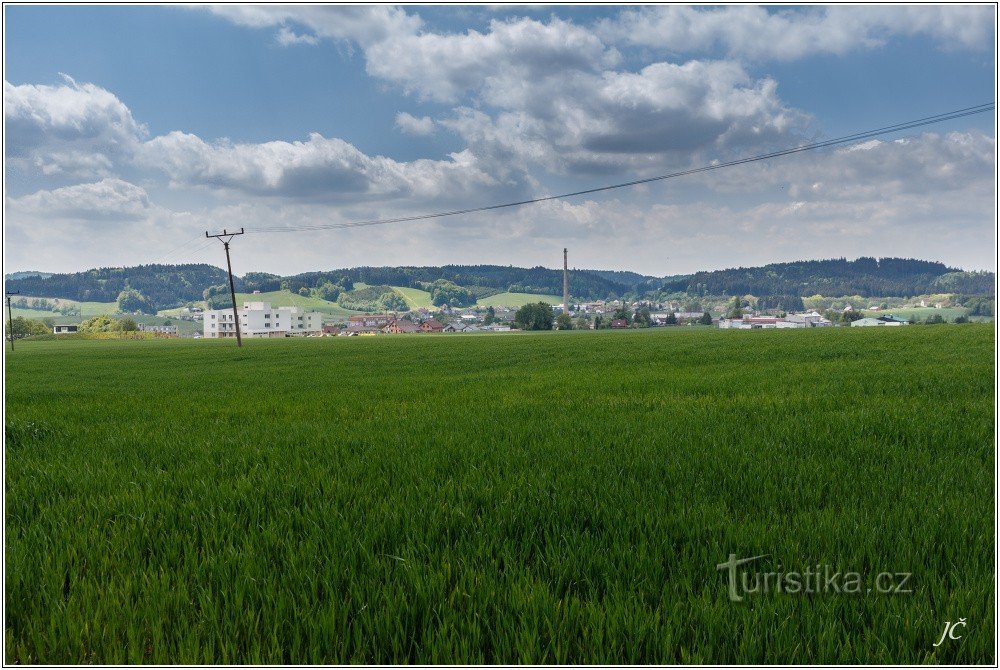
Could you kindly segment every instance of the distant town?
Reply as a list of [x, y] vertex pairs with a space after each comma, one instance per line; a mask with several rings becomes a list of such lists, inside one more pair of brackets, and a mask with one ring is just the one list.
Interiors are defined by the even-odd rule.
[[224, 271], [209, 265], [171, 265], [106, 268], [71, 274], [24, 272], [6, 276], [5, 286], [9, 296], [6, 330], [12, 337], [171, 338], [215, 339], [240, 336], [248, 338], [364, 336], [508, 332], [530, 330], [618, 330], [640, 328], [699, 327], [732, 330], [783, 329], [848, 326], [879, 327], [992, 320], [995, 310], [994, 274], [987, 272], [968, 272], [931, 262], [908, 259], [874, 259], [807, 261], [662, 277], [619, 271], [570, 269], [565, 248], [561, 270], [505, 266], [365, 267], [306, 273], [288, 277], [256, 272], [234, 277], [235, 296]]

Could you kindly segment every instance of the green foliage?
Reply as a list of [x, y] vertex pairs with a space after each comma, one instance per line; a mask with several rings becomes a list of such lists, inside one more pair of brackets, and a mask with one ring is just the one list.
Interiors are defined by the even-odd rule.
[[404, 298], [394, 291], [388, 291], [380, 296], [378, 301], [382, 310], [389, 312], [405, 312], [409, 310], [409, 306]]
[[649, 308], [647, 307], [642, 307], [636, 311], [634, 318], [635, 325], [642, 327], [649, 327], [653, 324]]
[[[681, 290], [693, 295], [702, 295], [809, 296], [814, 294], [838, 296], [856, 295], [867, 296], [917, 295], [942, 291], [937, 279], [950, 274], [960, 275], [977, 274], [956, 272], [940, 263], [909, 259], [887, 258], [860, 258], [852, 262], [842, 258], [838, 259], [773, 264], [754, 268], [741, 268], [699, 273], [665, 282], [665, 290]], [[943, 283], [956, 286], [981, 286], [988, 283], [992, 287], [993, 273], [986, 273], [989, 277], [977, 277], [966, 283], [957, 279], [945, 279]]]
[[5, 337], [9, 338], [12, 331], [15, 340], [21, 338], [34, 335], [41, 335], [52, 332], [50, 327], [40, 320], [29, 319], [19, 316], [9, 320], [5, 320]]
[[226, 271], [206, 264], [188, 264], [184, 265], [151, 265], [123, 268], [102, 268], [68, 274], [55, 274], [45, 277], [34, 276], [6, 282], [7, 289], [30, 295], [46, 296], [80, 301], [113, 302], [122, 291], [128, 286], [140, 292], [151, 304], [164, 308], [183, 305], [186, 301], [199, 300], [205, 288], [228, 281]]
[[[386, 301], [390, 300], [389, 295], [397, 296], [390, 286], [378, 285], [341, 292], [338, 301], [341, 307], [364, 312], [376, 312], [385, 310]], [[403, 309], [408, 309], [404, 301], [402, 301]]]
[[706, 311], [698, 320], [698, 323], [702, 325], [712, 325], [713, 321], [710, 313]]
[[591, 322], [589, 318], [581, 314], [576, 320], [575, 324], [575, 328], [581, 330], [588, 330], [591, 326]]
[[729, 302], [726, 314], [727, 318], [741, 318], [743, 315], [743, 311], [741, 307], [741, 301], [739, 296], [733, 296]]
[[[994, 665], [994, 327], [972, 323], [961, 328], [838, 328], [752, 333], [683, 328], [560, 336], [532, 332], [455, 338], [337, 338], [232, 342], [25, 342], [8, 358], [5, 415], [5, 663], [10, 664], [833, 664]], [[728, 601], [724, 574], [714, 568], [732, 553], [745, 557], [767, 554], [759, 570], [800, 570], [820, 562], [842, 571], [912, 571], [912, 595], [748, 594], [742, 604]], [[934, 648], [945, 619], [972, 621], [963, 638]], [[219, 392], [220, 368], [232, 393]]]
[[136, 322], [132, 319], [127, 319], [128, 323], [124, 323], [126, 319], [120, 319], [107, 315], [99, 315], [83, 321], [79, 325], [77, 330], [81, 333], [97, 333], [120, 332], [124, 330], [123, 325], [131, 325], [131, 330], [135, 330]]
[[343, 290], [343, 287], [328, 281], [325, 281], [316, 288], [316, 295], [320, 298], [332, 302], [336, 302]]
[[302, 296], [307, 296], [311, 295], [311, 290], [307, 287], [303, 286], [303, 287], [298, 288], [297, 293]]
[[517, 327], [523, 330], [552, 330], [554, 319], [554, 312], [551, 304], [541, 302], [526, 305], [520, 308], [515, 314], [514, 322]]
[[855, 310], [845, 310], [840, 315], [840, 322], [844, 324], [849, 324], [862, 318], [864, 318], [864, 314], [859, 311]]
[[484, 321], [484, 325], [489, 325], [493, 323], [496, 319], [496, 312], [493, 306], [488, 306], [485, 312]]
[[970, 316], [988, 316], [990, 317], [995, 315], [995, 300], [987, 295], [960, 295], [955, 297], [956, 303], [968, 308]]
[[131, 288], [127, 283], [126, 287], [118, 294], [117, 298], [118, 310], [124, 313], [130, 313], [139, 312], [145, 314], [156, 314], [156, 308], [141, 292]]
[[137, 331], [138, 327], [136, 322], [134, 318], [128, 317], [124, 317], [118, 320], [118, 326], [117, 330], [124, 332], [128, 332]]
[[435, 306], [463, 307], [472, 305], [476, 303], [477, 296], [465, 289], [448, 280], [440, 279], [424, 287], [430, 292], [432, 301]]
[[558, 315], [555, 322], [557, 330], [572, 330], [574, 326], [573, 321], [570, 315], [564, 312]]
[[664, 325], [678, 325], [678, 320], [675, 313], [672, 311], [667, 314], [664, 320]]
[[993, 272], [978, 271], [976, 272], [950, 272], [937, 277], [933, 283], [933, 290], [927, 292], [970, 294], [992, 294], [995, 289], [995, 276]]

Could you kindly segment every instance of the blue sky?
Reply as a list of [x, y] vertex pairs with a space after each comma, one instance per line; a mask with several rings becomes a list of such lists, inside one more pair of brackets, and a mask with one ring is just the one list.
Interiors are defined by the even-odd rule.
[[[6, 221], [5, 268], [63, 270], [156, 261], [179, 262], [219, 262], [218, 250], [192, 241], [207, 228], [311, 225], [407, 215], [576, 190], [769, 151], [995, 100], [994, 7], [689, 8], [685, 7], [167, 7], [7, 6], [5, 10]], [[246, 236], [235, 269], [287, 273], [352, 265], [472, 263], [557, 266], [561, 247], [570, 246], [576, 266], [631, 269], [657, 275], [803, 258], [870, 255], [915, 256], [970, 268], [995, 268], [995, 116], [990, 112], [847, 150], [818, 153], [513, 211], [372, 228]]]

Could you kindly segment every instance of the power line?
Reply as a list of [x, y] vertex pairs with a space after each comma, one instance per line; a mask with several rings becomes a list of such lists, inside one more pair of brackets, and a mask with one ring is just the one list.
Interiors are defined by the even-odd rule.
[[350, 222], [279, 227], [263, 227], [245, 230], [249, 234], [308, 231], [353, 228], [432, 219], [515, 207], [618, 189], [701, 173], [833, 146], [853, 143], [883, 135], [974, 115], [994, 109], [995, 104], [991, 102], [905, 122], [818, 142], [721, 163], [715, 163], [699, 167], [641, 179], [566, 193], [511, 202], [411, 216]]

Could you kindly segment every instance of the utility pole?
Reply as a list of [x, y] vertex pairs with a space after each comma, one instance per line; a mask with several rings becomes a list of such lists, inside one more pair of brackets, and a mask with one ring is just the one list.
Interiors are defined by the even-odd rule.
[[12, 352], [14, 348], [14, 337], [12, 320], [11, 301], [11, 296], [19, 295], [19, 292], [6, 292], [5, 290], [5, 295], [7, 304], [8, 312], [8, 319], [10, 334], [10, 341]]
[[564, 258], [563, 281], [563, 312], [568, 315], [570, 310], [569, 299], [568, 259], [568, 249], [564, 248]]
[[242, 347], [241, 338], [240, 321], [236, 303], [234, 283], [231, 266], [229, 247], [230, 242], [234, 236], [245, 234], [242, 226], [240, 232], [229, 232], [225, 230], [221, 234], [211, 235], [206, 231], [206, 238], [216, 238], [222, 240], [226, 252], [229, 281], [231, 291], [232, 307], [237, 339], [238, 347]]

